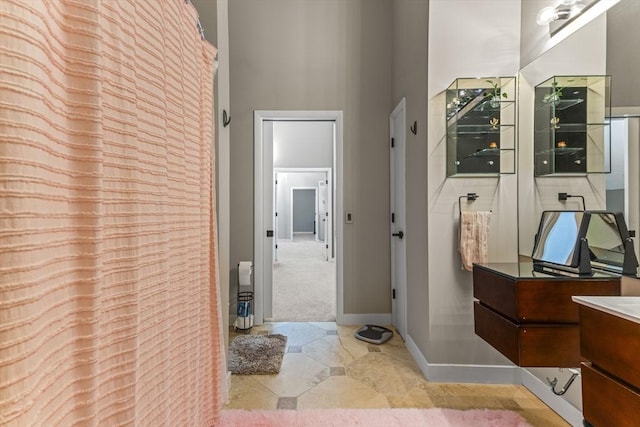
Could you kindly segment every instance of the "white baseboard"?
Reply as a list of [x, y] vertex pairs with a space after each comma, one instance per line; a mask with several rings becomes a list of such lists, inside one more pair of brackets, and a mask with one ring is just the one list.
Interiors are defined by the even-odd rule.
[[525, 369], [521, 369], [522, 373], [522, 384], [553, 410], [574, 427], [582, 427], [583, 416], [581, 411], [566, 400], [561, 397], [554, 394], [551, 390], [550, 386], [542, 381], [531, 373]]
[[360, 314], [355, 314], [345, 313], [341, 316], [339, 324], [346, 325], [354, 325], [369, 324], [380, 325], [382, 326], [391, 324], [391, 313], [382, 313]]
[[418, 365], [426, 379], [433, 382], [477, 383], [488, 384], [522, 384], [521, 369], [515, 366], [487, 365], [438, 364], [428, 362], [411, 337], [407, 335], [406, 340], [406, 344], [409, 351]]

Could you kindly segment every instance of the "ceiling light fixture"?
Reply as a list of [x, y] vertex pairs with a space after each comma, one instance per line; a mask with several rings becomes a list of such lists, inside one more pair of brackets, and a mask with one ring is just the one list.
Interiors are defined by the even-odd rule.
[[537, 14], [536, 21], [539, 25], [547, 25], [556, 20], [568, 20], [580, 14], [585, 7], [579, 0], [562, 0], [555, 6], [548, 6], [541, 9]]

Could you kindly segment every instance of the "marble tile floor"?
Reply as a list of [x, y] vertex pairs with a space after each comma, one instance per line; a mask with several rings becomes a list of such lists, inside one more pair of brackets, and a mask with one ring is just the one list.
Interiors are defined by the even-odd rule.
[[[333, 322], [278, 322], [253, 327], [249, 333], [256, 334], [279, 333], [287, 336], [287, 348], [279, 375], [232, 375], [229, 401], [224, 409], [300, 409], [341, 408], [426, 408], [437, 407], [457, 409], [504, 409], [516, 411], [534, 426], [555, 427], [570, 425], [523, 386], [474, 384], [434, 383], [426, 381], [401, 338], [395, 333], [392, 339], [381, 345], [370, 344], [353, 338], [353, 333], [358, 326], [338, 326]], [[230, 339], [239, 334], [232, 330], [230, 334]]]

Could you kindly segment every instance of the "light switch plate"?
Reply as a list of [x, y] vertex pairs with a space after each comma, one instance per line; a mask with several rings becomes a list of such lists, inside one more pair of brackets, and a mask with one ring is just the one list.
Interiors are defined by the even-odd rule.
[[353, 222], [353, 216], [352, 212], [349, 211], [345, 211], [345, 223], [349, 224]]

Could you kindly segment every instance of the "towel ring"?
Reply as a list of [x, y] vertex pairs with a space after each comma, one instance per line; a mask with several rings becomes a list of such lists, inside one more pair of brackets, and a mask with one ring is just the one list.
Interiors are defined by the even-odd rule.
[[467, 193], [467, 195], [465, 196], [460, 196], [459, 199], [459, 216], [461, 216], [462, 211], [461, 206], [461, 202], [463, 198], [466, 198], [467, 201], [475, 201], [479, 196], [475, 193]]

